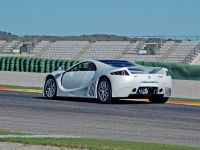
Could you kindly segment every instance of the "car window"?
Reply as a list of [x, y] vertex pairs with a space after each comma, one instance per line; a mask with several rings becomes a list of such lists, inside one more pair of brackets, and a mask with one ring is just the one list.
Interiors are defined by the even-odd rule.
[[82, 63], [81, 63], [75, 66], [69, 70], [70, 72], [73, 71], [95, 71], [96, 69], [96, 67], [94, 63], [90, 62], [84, 62]]
[[96, 65], [94, 63], [90, 62], [89, 62], [87, 67], [87, 71], [96, 71]]
[[171, 76], [169, 72], [170, 71], [166, 71], [166, 76]]
[[98, 60], [101, 62], [114, 67], [126, 67], [139, 66], [138, 64], [129, 62], [130, 61], [120, 60]]

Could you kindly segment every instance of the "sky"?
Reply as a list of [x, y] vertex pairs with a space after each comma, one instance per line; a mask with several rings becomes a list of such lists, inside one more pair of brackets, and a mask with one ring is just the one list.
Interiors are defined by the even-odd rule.
[[5, 31], [20, 35], [55, 35], [62, 36], [77, 35], [100, 34], [109, 34], [129, 36], [187, 36], [185, 35], [194, 36], [200, 35], [200, 0], [0, 0], [0, 31]]

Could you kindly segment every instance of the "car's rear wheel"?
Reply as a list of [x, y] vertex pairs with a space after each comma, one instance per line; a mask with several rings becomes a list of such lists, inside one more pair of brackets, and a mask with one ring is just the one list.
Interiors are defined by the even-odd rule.
[[101, 78], [99, 81], [97, 88], [97, 97], [100, 103], [111, 103], [112, 99], [112, 91], [111, 84], [109, 80], [110, 79], [105, 78]]
[[47, 79], [44, 86], [44, 94], [47, 98], [52, 99], [56, 98], [57, 92], [57, 87], [56, 82], [54, 78], [51, 77]]
[[151, 103], [166, 103], [167, 102], [169, 98], [168, 97], [158, 96], [152, 96], [154, 97], [150, 97], [149, 100]]

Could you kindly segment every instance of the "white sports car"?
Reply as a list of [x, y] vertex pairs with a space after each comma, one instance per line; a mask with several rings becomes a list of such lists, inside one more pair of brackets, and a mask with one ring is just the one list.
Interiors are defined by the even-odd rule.
[[148, 98], [150, 102], [155, 103], [165, 103], [171, 95], [172, 84], [172, 80], [167, 68], [151, 67], [147, 67], [143, 66], [124, 60], [87, 60], [79, 63], [66, 70], [64, 70], [61, 66], [58, 70], [47, 75], [44, 81], [43, 95], [48, 98], [52, 99], [56, 97], [74, 97], [93, 98], [97, 98], [100, 103], [109, 103], [115, 99], [141, 98]]

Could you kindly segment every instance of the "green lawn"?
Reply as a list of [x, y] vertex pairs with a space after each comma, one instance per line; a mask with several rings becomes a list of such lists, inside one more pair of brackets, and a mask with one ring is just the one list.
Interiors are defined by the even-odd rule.
[[0, 138], [0, 142], [13, 142], [26, 144], [39, 145], [45, 145], [62, 147], [75, 148], [85, 149], [104, 150], [200, 150], [200, 148], [191, 147], [185, 146], [180, 146], [163, 144], [147, 143], [143, 142], [123, 141], [112, 140], [104, 139], [95, 139], [77, 138]]
[[23, 135], [27, 133], [24, 133], [16, 131], [12, 131], [4, 130], [0, 130], [0, 135]]
[[[11, 138], [0, 138], [0, 142], [10, 142], [27, 144], [36, 145], [44, 145], [61, 147], [74, 148], [84, 149], [97, 150], [200, 150], [200, 147], [178, 146], [176, 145], [160, 144], [143, 142], [125, 141], [120, 140], [102, 139], [79, 138], [46, 138], [20, 137], [13, 137]], [[12, 131], [10, 131], [0, 130], [0, 135], [26, 135], [28, 134]]]

